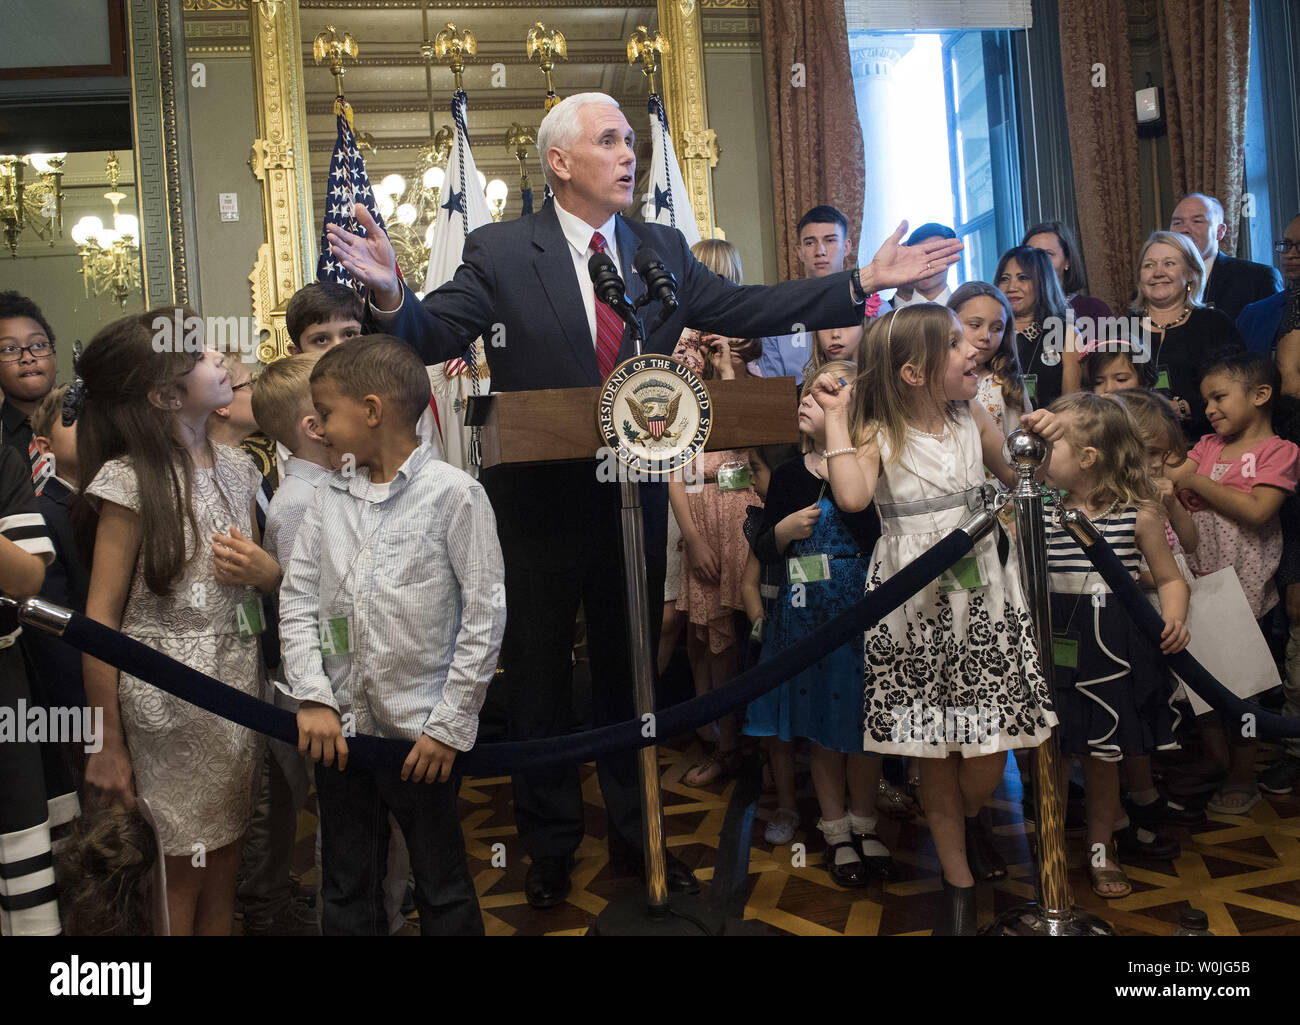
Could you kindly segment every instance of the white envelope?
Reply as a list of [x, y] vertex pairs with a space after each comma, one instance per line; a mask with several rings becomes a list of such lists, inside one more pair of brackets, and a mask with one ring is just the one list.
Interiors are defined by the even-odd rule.
[[[1188, 650], [1206, 670], [1236, 696], [1244, 699], [1281, 685], [1281, 679], [1269, 648], [1250, 607], [1234, 568], [1228, 567], [1195, 579], [1191, 584], [1191, 595], [1187, 625], [1190, 635]], [[1196, 694], [1175, 674], [1197, 715], [1210, 711], [1210, 706]]]

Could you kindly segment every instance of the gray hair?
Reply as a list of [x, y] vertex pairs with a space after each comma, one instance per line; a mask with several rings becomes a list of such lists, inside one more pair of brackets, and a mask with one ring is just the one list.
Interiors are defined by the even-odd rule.
[[1136, 311], [1145, 314], [1148, 308], [1148, 302], [1142, 290], [1141, 275], [1142, 265], [1150, 248], [1155, 244], [1165, 244], [1175, 249], [1181, 254], [1184, 264], [1188, 283], [1190, 287], [1187, 298], [1192, 307], [1201, 307], [1206, 275], [1204, 262], [1197, 247], [1189, 237], [1179, 233], [1159, 230], [1152, 233], [1142, 246], [1137, 262], [1137, 288]]
[[601, 103], [620, 108], [619, 102], [607, 94], [596, 92], [587, 92], [573, 95], [562, 100], [551, 109], [542, 120], [537, 133], [537, 146], [545, 181], [554, 188], [557, 181], [546, 157], [552, 147], [568, 150], [572, 148], [581, 130], [580, 111], [585, 105]]

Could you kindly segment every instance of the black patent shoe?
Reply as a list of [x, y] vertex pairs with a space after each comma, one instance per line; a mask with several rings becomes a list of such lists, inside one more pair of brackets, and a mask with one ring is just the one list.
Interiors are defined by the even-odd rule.
[[889, 855], [867, 855], [867, 844], [873, 842], [885, 846], [877, 835], [869, 832], [863, 833], [851, 832], [851, 840], [869, 874], [885, 881], [893, 879], [895, 868], [892, 859]]
[[1003, 879], [1007, 874], [1006, 864], [993, 845], [980, 816], [965, 817], [965, 841], [967, 862], [971, 872], [977, 881], [991, 881]]
[[1150, 830], [1146, 830], [1151, 838], [1148, 842], [1140, 837], [1138, 824], [1131, 820], [1128, 826], [1114, 831], [1113, 836], [1116, 843], [1118, 856], [1125, 860], [1172, 860], [1181, 856], [1181, 845], [1177, 840], [1160, 837]]
[[[867, 870], [855, 843], [846, 841], [835, 844], [828, 844], [824, 856], [824, 865], [834, 882], [844, 888], [861, 888], [868, 885]], [[840, 864], [835, 863], [836, 852], [844, 847], [854, 852], [857, 859]]]
[[963, 887], [952, 886], [945, 878], [942, 883], [942, 888], [938, 919], [932, 932], [932, 936], [976, 936], [976, 905], [975, 886]]

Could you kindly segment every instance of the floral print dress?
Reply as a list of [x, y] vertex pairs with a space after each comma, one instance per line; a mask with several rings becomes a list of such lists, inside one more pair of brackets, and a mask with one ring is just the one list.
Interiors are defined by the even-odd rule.
[[[983, 581], [974, 587], [954, 587], [955, 581], [940, 577], [883, 618], [865, 634], [864, 749], [869, 752], [924, 757], [944, 757], [955, 752], [967, 757], [1041, 744], [1057, 721], [1037, 653], [1032, 627], [1014, 560], [1002, 565], [993, 535], [987, 535], [975, 547], [959, 576], [959, 582]], [[909, 429], [906, 448], [897, 460], [891, 460], [888, 442], [881, 436], [882, 470], [874, 498], [881, 518], [881, 535], [872, 556], [867, 579], [868, 593], [920, 557], [971, 515], [968, 505], [897, 515], [891, 507], [968, 491], [985, 483], [979, 431], [969, 411], [962, 410], [940, 438]]]

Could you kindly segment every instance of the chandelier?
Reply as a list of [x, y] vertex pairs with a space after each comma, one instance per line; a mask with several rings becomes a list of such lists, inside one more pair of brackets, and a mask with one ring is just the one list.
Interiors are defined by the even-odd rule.
[[[54, 246], [56, 237], [62, 237], [62, 194], [60, 190], [64, 162], [68, 153], [37, 153], [25, 155], [0, 155], [0, 223], [12, 257], [17, 258], [18, 240], [24, 228], [30, 228], [36, 236]], [[36, 181], [24, 182], [24, 169], [30, 166], [39, 176]]]
[[72, 240], [79, 246], [82, 263], [81, 270], [86, 296], [110, 293], [120, 306], [125, 307], [128, 298], [141, 290], [139, 235], [138, 219], [134, 215], [118, 213], [118, 205], [126, 196], [117, 189], [121, 168], [114, 152], [110, 152], [106, 165], [106, 174], [111, 189], [103, 195], [112, 203], [112, 228], [106, 228], [101, 218], [91, 215], [83, 216], [71, 230]]

